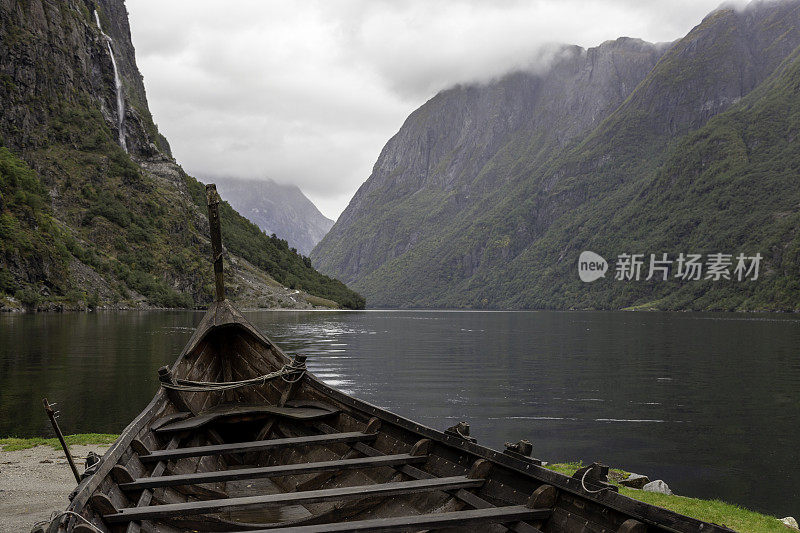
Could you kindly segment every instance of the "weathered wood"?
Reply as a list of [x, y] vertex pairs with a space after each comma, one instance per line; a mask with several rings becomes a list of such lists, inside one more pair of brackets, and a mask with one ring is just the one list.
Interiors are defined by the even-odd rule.
[[429, 439], [421, 439], [415, 443], [410, 452], [410, 455], [427, 455], [431, 445], [432, 441]]
[[363, 441], [371, 440], [376, 438], [376, 434], [368, 434], [361, 432], [340, 433], [317, 435], [310, 436], [235, 443], [182, 448], [178, 449], [153, 451], [148, 455], [139, 456], [142, 462], [152, 462], [164, 460], [174, 460], [182, 458], [259, 451], [282, 447], [295, 446], [322, 445]]
[[42, 402], [45, 410], [50, 420], [51, 424], [64, 452], [66, 458], [77, 483], [80, 483], [81, 478], [74, 461], [71, 453], [65, 441], [61, 430], [57, 422], [55, 413], [48, 401], [47, 398], [43, 398]]
[[464, 476], [449, 477], [346, 487], [301, 492], [232, 498], [224, 500], [214, 500], [161, 505], [144, 508], [124, 508], [115, 513], [106, 514], [103, 519], [110, 523], [114, 523], [171, 516], [184, 516], [234, 510], [255, 509], [286, 505], [314, 503], [327, 501], [353, 499], [382, 496], [393, 496], [441, 490], [450, 490], [462, 488], [478, 488], [485, 482], [481, 479], [471, 479]]
[[208, 210], [208, 215], [210, 230], [215, 278], [216, 298], [218, 302], [225, 301], [223, 270], [223, 252], [221, 238], [221, 229], [219, 213], [219, 208], [220, 198], [218, 193], [214, 184], [206, 184], [206, 195]]
[[492, 467], [492, 463], [484, 459], [478, 459], [472, 466], [467, 475], [468, 478], [475, 479], [485, 479], [488, 475]]
[[185, 419], [191, 416], [191, 412], [177, 412], [162, 417], [152, 423], [151, 430], [155, 431], [163, 426], [173, 422]]
[[529, 507], [542, 508], [552, 508], [555, 506], [558, 493], [557, 489], [550, 485], [542, 485], [535, 490], [531, 496], [528, 503]]
[[98, 512], [104, 515], [113, 514], [117, 512], [116, 508], [108, 496], [104, 494], [100, 493], [96, 493], [90, 498], [90, 502], [93, 508]]
[[250, 532], [255, 533], [279, 532], [284, 533], [323, 533], [368, 531], [373, 532], [407, 531], [425, 528], [440, 528], [484, 525], [490, 523], [499, 523], [526, 520], [541, 520], [547, 518], [552, 511], [548, 509], [532, 509], [525, 506], [506, 506], [490, 508], [417, 515], [403, 516], [324, 524], [256, 530]]
[[[215, 444], [224, 444], [226, 443], [222, 436], [213, 428], [207, 428], [206, 431], [210, 443]], [[235, 454], [229, 454], [224, 456], [225, 462], [229, 464], [233, 462], [237, 464], [245, 464], [242, 456]]]
[[150, 451], [144, 443], [138, 438], [134, 438], [130, 444], [131, 449], [139, 456], [149, 455]]
[[372, 417], [368, 422], [366, 427], [364, 430], [365, 433], [372, 434], [377, 433], [380, 429], [381, 425], [381, 421], [376, 417]]
[[186, 496], [194, 496], [203, 499], [216, 499], [227, 498], [228, 494], [222, 491], [217, 490], [196, 485], [188, 485], [186, 486], [177, 486], [173, 487], [175, 491]]
[[[136, 507], [141, 508], [149, 506], [153, 497], [152, 491], [148, 490], [144, 490], [137, 501]], [[153, 478], [160, 476], [165, 472], [167, 464], [166, 461], [161, 461], [156, 464], [151, 472], [150, 477]], [[131, 521], [126, 528], [126, 533], [139, 533], [141, 529], [141, 525], [137, 522]], [[164, 449], [169, 450], [176, 449], [180, 442], [179, 438], [175, 435]], [[144, 443], [139, 442], [144, 448]], [[147, 450], [146, 446], [144, 449]]]
[[[495, 507], [494, 505], [482, 498], [464, 489], [460, 489], [454, 492], [454, 496], [468, 505], [478, 509]], [[430, 473], [410, 465], [404, 465], [395, 468], [400, 472], [414, 479], [430, 479], [435, 477]], [[352, 449], [367, 456], [374, 457], [384, 455], [382, 452], [364, 443], [360, 442], [352, 445]], [[541, 533], [540, 530], [524, 522], [517, 522], [519, 523], [507, 525], [508, 529], [517, 533]], [[315, 425], [322, 431], [333, 431], [335, 429], [323, 423], [319, 423]]]
[[647, 529], [646, 525], [634, 519], [628, 519], [623, 523], [617, 531], [617, 533], [646, 533]]
[[[277, 403], [276, 407], [283, 407], [295, 393], [296, 389], [300, 387], [300, 380], [289, 383], [286, 384]], [[263, 440], [268, 436], [277, 418], [274, 417], [267, 421], [257, 435], [256, 440]], [[305, 356], [302, 356], [302, 362], [305, 363]]]
[[409, 454], [398, 454], [378, 457], [366, 457], [351, 459], [250, 468], [165, 476], [154, 478], [141, 478], [120, 484], [120, 489], [127, 491], [149, 488], [205, 483], [296, 475], [328, 471], [337, 471], [367, 468], [374, 468], [424, 462], [428, 459], [424, 456], [413, 456]]
[[[330, 479], [336, 476], [339, 473], [335, 471], [330, 471], [326, 472], [323, 472], [304, 481], [297, 484], [294, 491], [304, 491], [318, 488]], [[360, 455], [355, 450], [351, 449], [342, 456], [340, 460], [345, 460], [354, 458]]]
[[135, 479], [128, 470], [128, 469], [121, 465], [116, 465], [111, 469], [111, 474], [115, 481], [119, 484], [132, 482]]
[[210, 423], [234, 417], [240, 420], [249, 417], [254, 418], [272, 416], [283, 417], [296, 420], [315, 420], [336, 414], [338, 410], [332, 408], [326, 409], [303, 407], [280, 407], [265, 405], [246, 405], [236, 404], [234, 405], [220, 405], [194, 417], [166, 424], [154, 430], [158, 433], [174, 432], [198, 429]]

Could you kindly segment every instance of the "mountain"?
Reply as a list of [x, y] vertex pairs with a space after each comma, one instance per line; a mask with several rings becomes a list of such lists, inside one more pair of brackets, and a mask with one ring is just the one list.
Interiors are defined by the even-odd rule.
[[232, 207], [256, 225], [267, 234], [274, 234], [285, 240], [301, 254], [307, 256], [333, 225], [334, 221], [325, 217], [297, 186], [280, 184], [269, 179], [265, 180], [225, 179], [215, 178], [215, 182], [223, 199], [228, 201]]
[[[0, 0], [0, 263], [0, 308], [60, 309], [102, 305], [118, 307], [166, 306], [189, 307], [208, 303], [214, 295], [203, 184], [186, 174], [171, 156], [168, 142], [158, 131], [149, 111], [142, 78], [137, 68], [125, 6], [122, 0], [65, 0], [56, 3], [43, 0]], [[221, 209], [229, 296], [243, 305], [265, 307], [363, 307], [364, 299], [338, 281], [313, 270], [309, 260], [292, 251], [285, 240], [269, 237], [223, 202]]]
[[[660, 46], [624, 38], [587, 50], [565, 46], [550, 67], [539, 73], [514, 72], [490, 84], [461, 86], [441, 92], [413, 113], [381, 152], [373, 172], [311, 256], [319, 270], [338, 277], [366, 295], [371, 305], [401, 307], [536, 308], [607, 308], [797, 310], [800, 282], [796, 265], [799, 194], [796, 177], [800, 162], [794, 135], [800, 128], [797, 48], [800, 43], [800, 1], [755, 2], [740, 10], [722, 8], [713, 12], [681, 40]], [[763, 256], [758, 281], [676, 279], [675, 263], [668, 280], [615, 280], [615, 259], [621, 254], [668, 255], [734, 253]], [[577, 277], [578, 256], [588, 249], [609, 259], [611, 273], [589, 285]]]

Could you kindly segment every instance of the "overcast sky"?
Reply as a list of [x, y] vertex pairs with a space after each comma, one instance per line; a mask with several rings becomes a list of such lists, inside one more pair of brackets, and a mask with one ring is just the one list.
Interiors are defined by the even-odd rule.
[[638, 37], [652, 42], [671, 41], [682, 36], [720, 4], [720, 0], [532, 0], [528, 1], [446, 0], [351, 0], [289, 1], [127, 0], [133, 40], [154, 118], [170, 142], [176, 158], [192, 176], [266, 178], [298, 185], [326, 216], [336, 219], [360, 184], [367, 179], [383, 145], [399, 129], [407, 115], [439, 91], [459, 82], [485, 81], [516, 68], [529, 66], [541, 45], [557, 42], [590, 47], [620, 36]]

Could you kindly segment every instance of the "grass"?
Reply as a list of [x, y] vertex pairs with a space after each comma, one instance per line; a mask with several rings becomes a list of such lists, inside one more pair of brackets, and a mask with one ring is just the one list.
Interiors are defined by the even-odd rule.
[[[786, 533], [790, 530], [775, 517], [758, 513], [736, 505], [716, 500], [705, 500], [683, 496], [655, 493], [619, 486], [618, 481], [626, 478], [630, 474], [620, 469], [610, 469], [609, 476], [610, 480], [619, 487], [619, 493], [628, 497], [691, 517], [708, 522], [724, 525], [735, 530], [750, 533]], [[571, 477], [577, 470], [585, 465], [579, 462], [547, 464], [546, 468]]]
[[312, 295], [305, 296], [307, 302], [313, 305], [320, 307], [324, 307], [332, 309], [339, 309], [340, 307], [338, 303], [334, 301]]
[[[8, 438], [0, 438], [0, 448], [3, 451], [15, 451], [27, 449], [37, 446], [50, 446], [54, 449], [59, 450], [61, 446], [57, 438], [42, 438], [40, 437], [28, 438], [6, 437]], [[112, 444], [120, 435], [110, 434], [85, 433], [83, 434], [66, 435], [65, 440], [68, 446], [78, 445]]]

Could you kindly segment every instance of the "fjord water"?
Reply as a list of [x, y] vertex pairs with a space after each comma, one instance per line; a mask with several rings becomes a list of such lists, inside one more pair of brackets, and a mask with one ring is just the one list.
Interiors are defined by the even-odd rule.
[[[246, 312], [249, 319], [288, 352], [309, 354], [309, 366], [318, 377], [352, 395], [440, 430], [466, 419], [480, 444], [500, 449], [504, 442], [527, 438], [533, 442], [534, 456], [547, 461], [595, 460], [666, 480], [678, 494], [722, 499], [781, 516], [798, 512], [800, 389], [800, 319], [787, 315], [591, 312], [429, 312], [411, 311], [313, 312]], [[57, 403], [64, 432], [119, 432], [149, 401], [157, 388], [156, 368], [175, 359], [203, 314], [198, 312], [157, 311], [78, 314], [0, 315], [0, 435], [36, 436], [52, 434], [41, 406], [42, 396]]]

